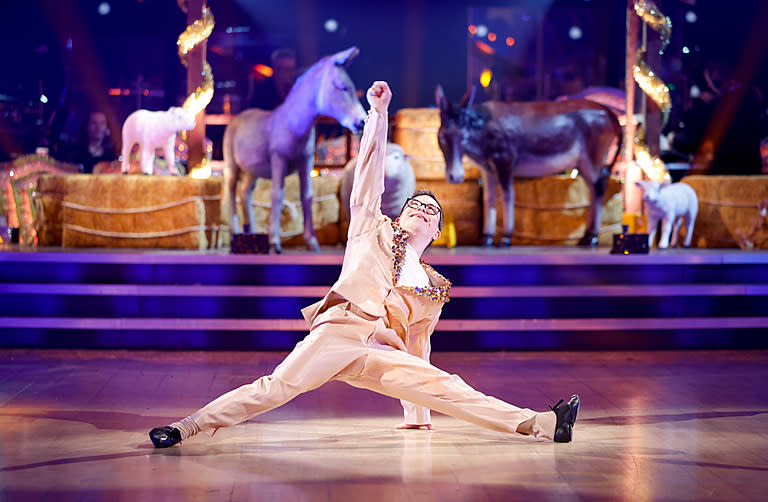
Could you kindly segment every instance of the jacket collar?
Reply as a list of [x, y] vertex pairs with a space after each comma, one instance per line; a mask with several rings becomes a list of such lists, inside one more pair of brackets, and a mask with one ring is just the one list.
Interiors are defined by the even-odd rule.
[[[437, 302], [446, 302], [450, 301], [449, 292], [452, 284], [443, 276], [434, 270], [432, 267], [420, 260], [420, 262], [430, 279], [430, 285], [423, 287], [416, 287], [404, 286], [403, 288], [428, 299]], [[406, 247], [410, 234], [405, 230], [395, 221], [391, 221], [393, 232], [393, 242], [392, 246], [393, 260], [393, 284], [397, 286], [405, 259]]]

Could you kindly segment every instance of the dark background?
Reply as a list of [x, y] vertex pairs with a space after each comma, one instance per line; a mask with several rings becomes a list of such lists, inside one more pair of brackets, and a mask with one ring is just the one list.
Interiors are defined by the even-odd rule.
[[[394, 89], [393, 108], [432, 106], [435, 86], [440, 82], [451, 100], [457, 101], [476, 76], [468, 74], [468, 23], [507, 8], [541, 20], [542, 65], [535, 65], [535, 30], [518, 17], [502, 27], [518, 39], [514, 48], [500, 47], [494, 68], [525, 78], [542, 71], [548, 80], [546, 100], [553, 98], [567, 80], [576, 78], [584, 85], [624, 85], [626, 3], [621, 0], [486, 1], [432, 0], [391, 0], [385, 3], [332, 0], [209, 0], [217, 24], [208, 46], [208, 56], [218, 88], [208, 113], [220, 113], [226, 95], [235, 112], [244, 107], [255, 63], [269, 64], [269, 53], [282, 46], [296, 49], [300, 67], [309, 66], [321, 56], [355, 45], [362, 51], [348, 69], [353, 80], [361, 90], [377, 79], [387, 79]], [[108, 105], [117, 124], [136, 108], [163, 109], [182, 102], [186, 94], [186, 71], [177, 57], [175, 40], [188, 24], [176, 0], [111, 0], [109, 15], [98, 14], [99, 0], [29, 0], [4, 3], [0, 17], [0, 107], [0, 129], [18, 131], [33, 128], [65, 103], [84, 102], [90, 107]], [[674, 88], [697, 72], [708, 59], [724, 59], [737, 66], [745, 56], [751, 66], [752, 83], [762, 90], [766, 82], [764, 47], [767, 34], [765, 2], [754, 0], [715, 1], [665, 0], [656, 2], [673, 21], [673, 42], [656, 71]], [[108, 96], [108, 89], [138, 89], [150, 89], [150, 95]], [[582, 27], [583, 39], [570, 41], [566, 33], [573, 24]], [[322, 27], [327, 18], [337, 19], [339, 30], [328, 34]], [[690, 10], [698, 15], [695, 23], [685, 22], [684, 13]], [[47, 104], [39, 103], [41, 93], [49, 99]]]

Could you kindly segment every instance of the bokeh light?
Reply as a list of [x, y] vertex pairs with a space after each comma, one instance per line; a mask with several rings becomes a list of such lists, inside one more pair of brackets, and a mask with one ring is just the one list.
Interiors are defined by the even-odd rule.
[[333, 33], [337, 31], [339, 25], [337, 20], [332, 18], [330, 18], [326, 20], [324, 24], [324, 28], [326, 32]]
[[572, 26], [569, 30], [568, 35], [572, 40], [578, 40], [582, 38], [583, 34], [583, 33], [580, 27], [576, 26]]

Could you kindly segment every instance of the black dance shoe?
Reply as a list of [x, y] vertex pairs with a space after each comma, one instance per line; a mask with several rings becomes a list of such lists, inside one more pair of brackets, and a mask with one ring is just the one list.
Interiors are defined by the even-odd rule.
[[153, 444], [156, 448], [167, 448], [181, 442], [181, 433], [177, 428], [169, 426], [162, 426], [164, 427], [154, 428], [149, 432], [149, 436]]
[[554, 407], [550, 407], [552, 411], [556, 414], [556, 426], [554, 438], [554, 442], [565, 443], [572, 441], [572, 430], [576, 420], [580, 402], [579, 395], [573, 395], [568, 402], [564, 404], [562, 398]]

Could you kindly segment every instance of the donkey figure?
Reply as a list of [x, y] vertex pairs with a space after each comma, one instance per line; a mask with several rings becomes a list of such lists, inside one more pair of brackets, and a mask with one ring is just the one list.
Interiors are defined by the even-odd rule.
[[283, 103], [273, 111], [249, 109], [234, 117], [226, 128], [223, 141], [224, 179], [223, 214], [231, 214], [233, 234], [240, 230], [235, 203], [236, 190], [252, 230], [255, 222], [251, 196], [257, 178], [271, 178], [272, 182], [269, 234], [270, 249], [278, 254], [282, 251], [281, 243], [280, 220], [284, 199], [284, 176], [298, 171], [304, 223], [303, 239], [308, 249], [316, 252], [319, 248], [313, 225], [312, 210], [312, 187], [310, 175], [314, 164], [315, 137], [314, 122], [319, 115], [331, 116], [350, 131], [357, 132], [364, 126], [365, 112], [356, 94], [356, 88], [344, 67], [360, 52], [355, 46], [345, 50], [321, 59], [299, 77]]
[[[584, 236], [579, 241], [579, 245], [596, 246], [601, 220], [602, 202], [611, 168], [618, 155], [622, 135], [620, 126], [614, 114], [606, 106], [587, 100], [573, 100], [558, 102], [528, 102], [510, 103], [491, 101], [472, 106], [473, 92], [468, 94], [459, 106], [448, 104], [441, 86], [436, 88], [436, 101], [441, 117], [438, 141], [446, 162], [446, 178], [451, 183], [461, 183], [465, 175], [461, 156], [466, 155], [480, 166], [483, 183], [484, 221], [481, 245], [491, 247], [496, 231], [496, 212], [497, 186], [501, 185], [503, 214], [503, 234], [498, 245], [503, 248], [510, 245], [514, 227], [514, 177], [541, 177], [553, 174], [576, 167], [589, 186], [591, 202]], [[616, 152], [609, 157], [615, 141]]]

